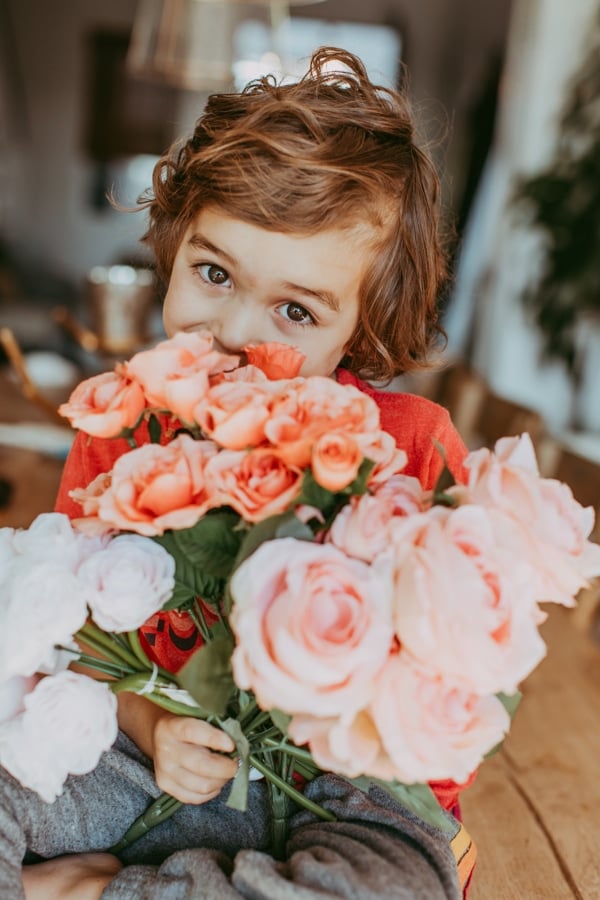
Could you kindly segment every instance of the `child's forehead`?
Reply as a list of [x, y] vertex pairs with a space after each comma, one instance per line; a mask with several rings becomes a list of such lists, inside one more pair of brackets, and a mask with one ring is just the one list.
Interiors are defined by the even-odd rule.
[[326, 238], [336, 234], [353, 243], [368, 244], [376, 244], [381, 240], [385, 227], [383, 220], [385, 216], [374, 216], [372, 211], [364, 210], [353, 215], [341, 218], [334, 225], [328, 223], [324, 228], [304, 228], [294, 225], [293, 220], [287, 228], [271, 226], [260, 217], [247, 217], [233, 213], [221, 206], [211, 204], [203, 207], [193, 216], [182, 241], [196, 243], [213, 235], [226, 239], [250, 231], [297, 240], [299, 245], [307, 239], [317, 240], [321, 237]]

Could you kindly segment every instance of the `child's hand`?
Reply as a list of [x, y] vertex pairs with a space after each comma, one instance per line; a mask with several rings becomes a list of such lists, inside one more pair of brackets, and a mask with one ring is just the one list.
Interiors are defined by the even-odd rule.
[[153, 732], [153, 754], [156, 780], [159, 787], [184, 803], [201, 804], [210, 801], [220, 793], [225, 783], [236, 775], [237, 761], [221, 754], [233, 752], [234, 744], [230, 737], [222, 731], [199, 719], [177, 716], [163, 711], [163, 715], [156, 719]]

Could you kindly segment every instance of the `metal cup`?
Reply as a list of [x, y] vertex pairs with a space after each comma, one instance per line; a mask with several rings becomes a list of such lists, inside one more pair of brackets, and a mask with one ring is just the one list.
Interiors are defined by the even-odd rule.
[[114, 265], [109, 267], [97, 266], [90, 271], [86, 284], [90, 319], [93, 331], [98, 335], [100, 347], [104, 352], [111, 354], [126, 354], [144, 345], [149, 339], [152, 308], [157, 295], [154, 277], [151, 270], [124, 265]]

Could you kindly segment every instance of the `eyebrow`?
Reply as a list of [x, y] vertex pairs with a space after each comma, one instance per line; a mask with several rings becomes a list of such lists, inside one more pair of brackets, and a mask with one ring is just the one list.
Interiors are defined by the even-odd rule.
[[285, 290], [291, 291], [295, 293], [300, 293], [318, 301], [335, 312], [339, 312], [340, 308], [340, 304], [339, 300], [335, 294], [326, 290], [314, 290], [301, 285], [289, 282], [285, 282], [282, 286]]
[[[314, 290], [305, 286], [290, 282], [284, 282], [281, 287], [285, 290], [302, 294], [319, 302], [326, 306], [335, 312], [339, 312], [340, 308], [340, 302], [337, 296], [333, 292], [326, 290]], [[188, 244], [195, 249], [207, 251], [223, 258], [233, 267], [237, 267], [237, 262], [235, 258], [222, 249], [213, 244], [200, 234], [196, 233], [189, 237]]]
[[204, 250], [210, 253], [214, 254], [223, 258], [233, 267], [236, 265], [236, 261], [232, 256], [222, 249], [213, 244], [201, 235], [197, 233], [191, 235], [187, 243], [196, 250]]

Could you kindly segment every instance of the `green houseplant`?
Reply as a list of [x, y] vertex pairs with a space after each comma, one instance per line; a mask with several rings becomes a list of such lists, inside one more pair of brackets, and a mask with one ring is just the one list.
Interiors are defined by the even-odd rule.
[[600, 18], [598, 18], [583, 63], [572, 80], [561, 118], [560, 136], [553, 159], [544, 170], [518, 182], [514, 201], [526, 222], [542, 235], [542, 260], [538, 278], [527, 286], [523, 298], [542, 332], [546, 357], [564, 360], [570, 374], [578, 381], [580, 362], [577, 344], [577, 330], [581, 323], [597, 316], [600, 323]]

